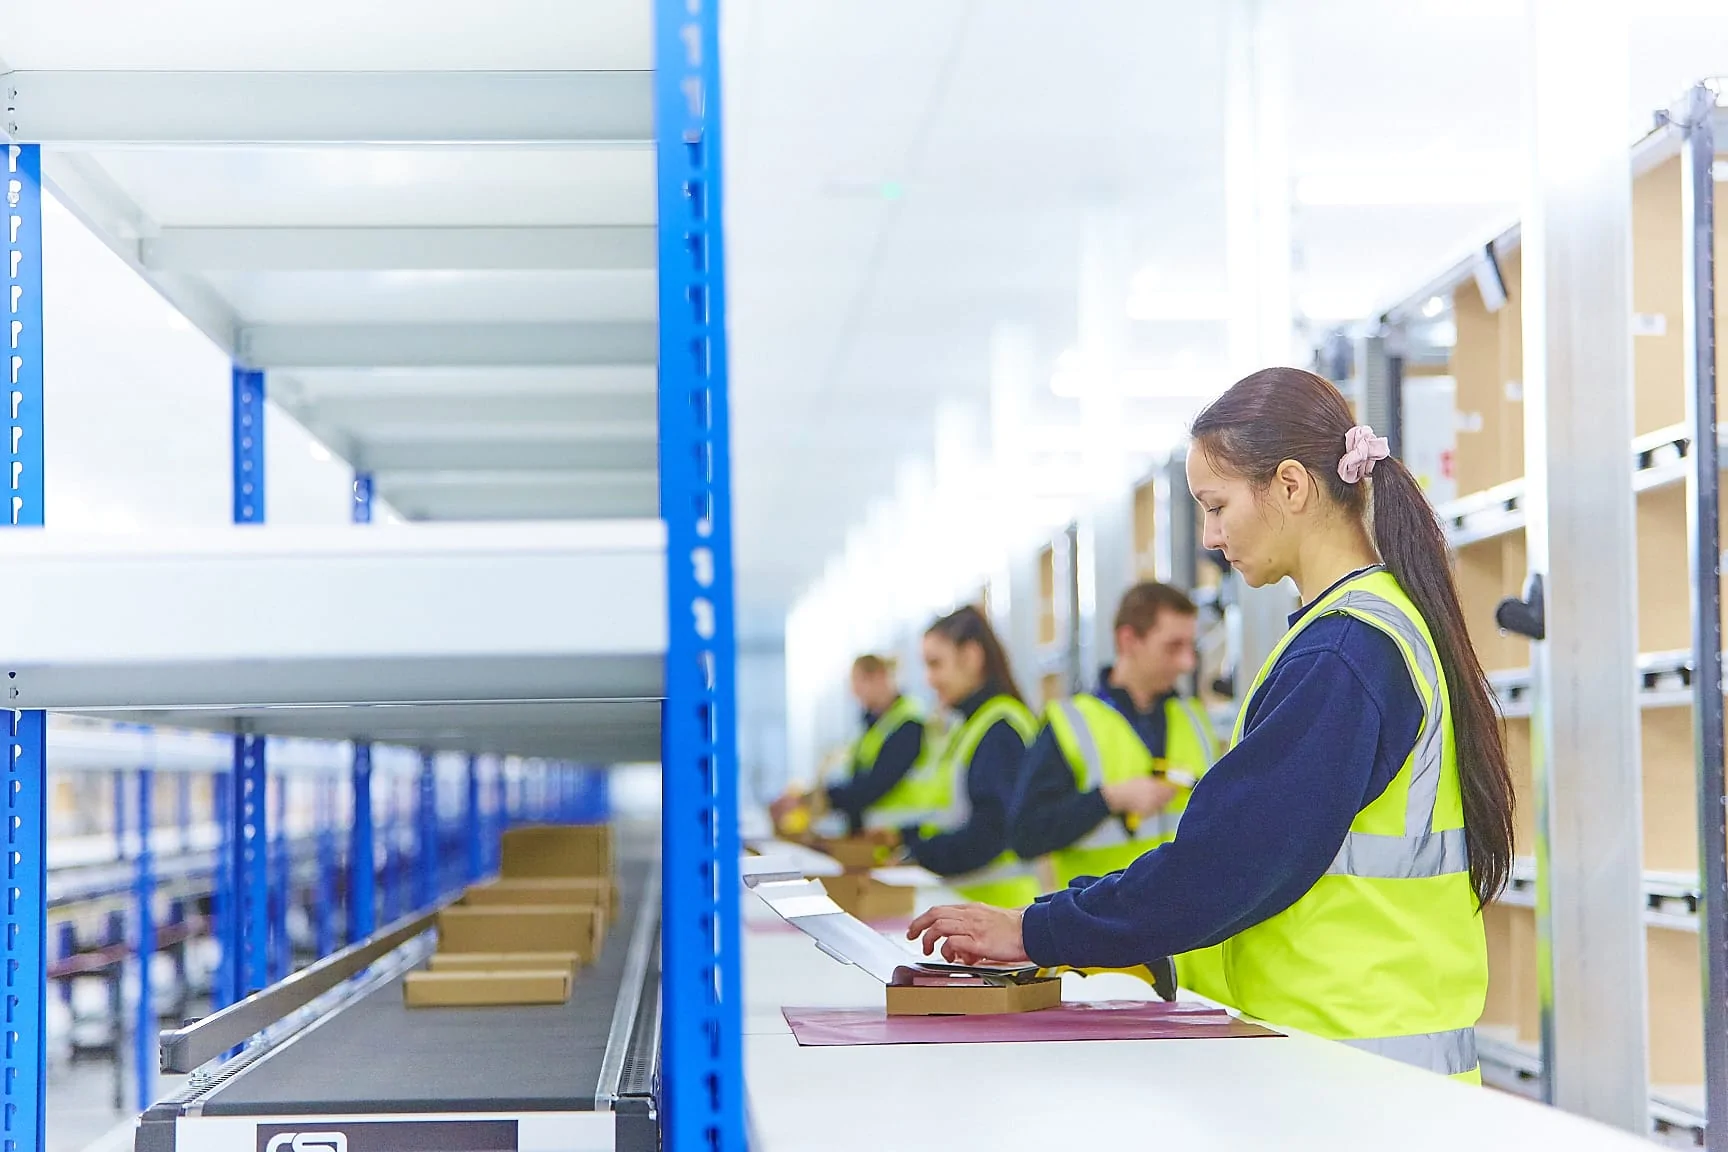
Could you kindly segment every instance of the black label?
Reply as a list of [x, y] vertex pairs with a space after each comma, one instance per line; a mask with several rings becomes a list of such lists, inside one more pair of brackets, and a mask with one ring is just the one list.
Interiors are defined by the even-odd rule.
[[255, 1152], [518, 1152], [517, 1120], [432, 1121], [420, 1120], [357, 1122], [308, 1118], [305, 1123], [258, 1125]]

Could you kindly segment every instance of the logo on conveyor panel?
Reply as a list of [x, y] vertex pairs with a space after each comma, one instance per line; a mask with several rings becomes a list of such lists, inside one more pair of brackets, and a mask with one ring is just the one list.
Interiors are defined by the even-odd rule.
[[516, 1120], [480, 1120], [324, 1121], [289, 1124], [259, 1124], [256, 1130], [256, 1152], [518, 1152], [517, 1125]]

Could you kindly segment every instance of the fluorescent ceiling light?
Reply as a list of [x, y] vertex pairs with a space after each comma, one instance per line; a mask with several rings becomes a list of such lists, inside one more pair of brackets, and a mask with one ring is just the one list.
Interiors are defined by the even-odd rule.
[[1440, 296], [1433, 296], [1422, 305], [1421, 314], [1425, 317], [1431, 319], [1440, 315], [1445, 307], [1445, 302]]

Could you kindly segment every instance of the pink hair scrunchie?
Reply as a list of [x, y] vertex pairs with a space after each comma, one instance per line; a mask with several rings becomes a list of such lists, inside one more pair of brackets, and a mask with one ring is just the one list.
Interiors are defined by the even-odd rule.
[[1349, 429], [1345, 436], [1345, 449], [1338, 465], [1338, 474], [1343, 481], [1350, 484], [1356, 484], [1364, 477], [1372, 473], [1376, 461], [1387, 458], [1390, 454], [1389, 443], [1386, 438], [1376, 436], [1369, 425], [1358, 425]]

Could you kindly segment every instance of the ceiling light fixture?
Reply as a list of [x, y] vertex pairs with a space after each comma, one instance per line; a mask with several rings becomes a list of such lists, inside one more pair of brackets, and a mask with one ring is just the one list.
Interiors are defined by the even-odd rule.
[[1441, 314], [1445, 307], [1445, 301], [1439, 296], [1433, 296], [1422, 305], [1421, 314], [1426, 318], [1433, 319]]

